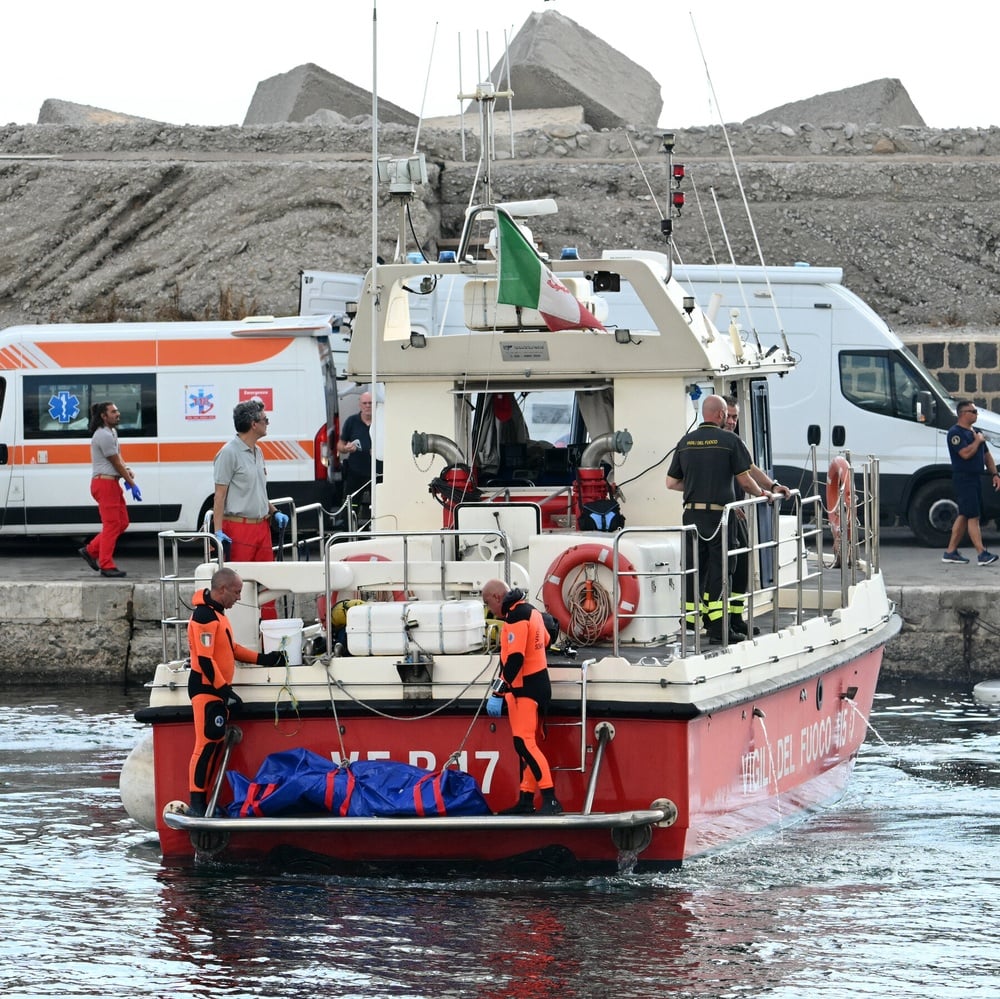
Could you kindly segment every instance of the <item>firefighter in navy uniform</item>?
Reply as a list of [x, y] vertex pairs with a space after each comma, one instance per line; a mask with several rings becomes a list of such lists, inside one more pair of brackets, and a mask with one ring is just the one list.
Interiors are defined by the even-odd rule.
[[501, 673], [487, 702], [488, 714], [498, 718], [506, 702], [514, 744], [520, 767], [520, 790], [518, 802], [499, 814], [535, 814], [535, 793], [540, 792], [542, 800], [536, 814], [558, 815], [564, 811], [555, 796], [553, 778], [546, 758], [539, 748], [540, 716], [551, 700], [551, 685], [547, 667], [546, 650], [551, 637], [541, 612], [526, 601], [520, 589], [509, 590], [501, 580], [489, 580], [482, 589], [483, 602], [493, 616], [503, 621], [500, 639]]
[[285, 661], [282, 652], [260, 653], [235, 643], [230, 622], [225, 612], [238, 601], [243, 585], [240, 577], [232, 568], [221, 568], [214, 573], [209, 588], [194, 594], [194, 610], [188, 625], [188, 635], [191, 667], [187, 691], [192, 702], [195, 742], [189, 768], [190, 814], [205, 815], [208, 789], [225, 735], [229, 714], [242, 703], [231, 687], [236, 661], [265, 666], [279, 666]]
[[[666, 488], [683, 492], [683, 524], [696, 526], [698, 537], [699, 581], [697, 598], [692, 576], [686, 576], [685, 609], [688, 624], [697, 624], [699, 613], [705, 624], [711, 644], [721, 644], [723, 635], [723, 590], [724, 570], [722, 556], [721, 520], [725, 505], [735, 500], [734, 479], [750, 497], [772, 496], [756, 483], [750, 473], [752, 459], [745, 445], [737, 435], [723, 428], [728, 414], [725, 400], [717, 395], [709, 395], [703, 402], [701, 424], [678, 441], [666, 478]], [[743, 641], [746, 632], [730, 634], [730, 641]], [[688, 565], [693, 564], [693, 551], [688, 549]]]

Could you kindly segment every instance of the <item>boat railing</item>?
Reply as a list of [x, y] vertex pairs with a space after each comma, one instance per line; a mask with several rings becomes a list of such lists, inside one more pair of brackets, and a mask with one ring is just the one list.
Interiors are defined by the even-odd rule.
[[[284, 497], [271, 501], [277, 508], [289, 515], [288, 536], [287, 542], [279, 529], [278, 543], [275, 547], [275, 556], [277, 560], [289, 560], [296, 561], [309, 557], [310, 549], [320, 553], [325, 549], [327, 532], [325, 521], [326, 511], [321, 503], [314, 503], [297, 506], [291, 497]], [[315, 516], [315, 533], [309, 534], [303, 530], [306, 523], [312, 525]]]
[[[383, 590], [398, 590], [406, 594], [416, 589], [433, 588], [443, 595], [478, 592], [488, 579], [500, 578], [509, 586], [512, 582], [511, 547], [506, 533], [496, 527], [483, 528], [439, 529], [417, 532], [383, 531], [367, 533], [335, 532], [328, 537], [324, 554], [324, 593], [330, 594], [344, 587], [334, 585], [332, 568], [340, 560], [338, 546], [360, 541], [365, 543], [365, 552], [346, 554], [349, 560], [356, 556], [374, 566], [376, 575], [385, 566], [384, 582], [377, 585]], [[487, 561], [477, 559], [457, 560], [454, 555], [460, 539], [477, 538], [493, 553], [493, 558]], [[327, 612], [324, 624], [328, 650], [333, 648], [331, 615]], [[400, 552], [398, 560], [385, 553]], [[430, 575], [425, 571], [430, 565]]]
[[[788, 500], [792, 507], [791, 514], [781, 515], [781, 504], [763, 497], [747, 498], [728, 504], [723, 512], [720, 526], [723, 564], [731, 564], [730, 559], [747, 558], [751, 566], [750, 584], [745, 595], [748, 631], [752, 633], [758, 608], [769, 611], [772, 631], [780, 629], [779, 615], [783, 607], [794, 607], [794, 624], [802, 624], [806, 611], [805, 592], [814, 585], [817, 591], [816, 608], [821, 616], [824, 610], [823, 587], [823, 529], [822, 504], [818, 496], [803, 497], [798, 490], [793, 490]], [[734, 544], [736, 534], [732, 530], [734, 517], [746, 523], [747, 543], [743, 545]], [[724, 573], [722, 603], [728, 609], [732, 597], [729, 574]], [[729, 613], [722, 613], [723, 645], [729, 640]], [[815, 545], [816, 555], [815, 568], [810, 568], [810, 544]], [[793, 524], [791, 535], [782, 532], [783, 525]], [[784, 598], [789, 591], [792, 595], [791, 600]]]
[[[210, 508], [204, 515], [201, 531], [187, 532], [171, 530], [158, 533], [158, 545], [162, 656], [164, 662], [187, 658], [187, 627], [191, 611], [191, 596], [199, 581], [196, 571], [198, 565], [214, 563], [220, 568], [225, 565], [225, 552], [213, 528], [213, 513]], [[276, 561], [296, 561], [307, 558], [311, 548], [316, 547], [319, 552], [326, 551], [327, 539], [324, 508], [318, 503], [296, 506], [291, 496], [272, 499], [274, 506], [288, 514], [288, 541], [279, 530], [278, 544], [274, 548]], [[313, 513], [316, 518], [316, 533], [311, 535], [302, 531], [303, 522], [310, 523]]]
[[[780, 628], [779, 610], [792, 608], [795, 623], [802, 624], [809, 604], [823, 615], [823, 507], [819, 497], [802, 497], [798, 491], [791, 492], [792, 514], [781, 514], [780, 506], [763, 498], [747, 498], [725, 506], [720, 523], [723, 564], [741, 556], [749, 559], [751, 568], [750, 584], [745, 597], [748, 628], [752, 630], [754, 618], [769, 610], [773, 631]], [[621, 580], [631, 577], [656, 587], [662, 582], [685, 594], [689, 576], [695, 581], [691, 591], [698, 593], [699, 568], [695, 526], [673, 526], [658, 528], [645, 527], [623, 528], [614, 537], [613, 614], [612, 642], [614, 654], [619, 654], [619, 634], [624, 622], [621, 607]], [[620, 553], [621, 545], [634, 537], [679, 536], [677, 566], [664, 562], [648, 568], [624, 568]], [[665, 619], [661, 613], [643, 613], [640, 605], [627, 619], [663, 620], [663, 637], [673, 636], [674, 656], [701, 653], [701, 629], [687, 630], [683, 596], [678, 610]], [[747, 520], [748, 544], [737, 547], [730, 538], [730, 524], [735, 516]], [[722, 603], [728, 609], [732, 596], [728, 574], [723, 574]], [[728, 612], [722, 615], [724, 645], [729, 641]], [[819, 591], [815, 600], [807, 600], [806, 593], [812, 589]], [[815, 551], [816, 566], [810, 566], [810, 550]]]
[[158, 533], [159, 581], [160, 592], [162, 661], [167, 662], [184, 659], [188, 656], [187, 627], [191, 612], [191, 598], [197, 583], [194, 567], [190, 572], [182, 571], [182, 554], [186, 546], [197, 546], [201, 557], [195, 556], [196, 565], [217, 561], [220, 568], [224, 564], [220, 542], [209, 528], [211, 514], [210, 510], [205, 519], [206, 530], [192, 532], [166, 531]]
[[[280, 511], [286, 513], [290, 520], [286, 528], [287, 540], [284, 532], [279, 531], [278, 543], [272, 547], [276, 561], [290, 560], [295, 561], [309, 557], [310, 549], [315, 548], [317, 554], [325, 550], [327, 531], [325, 520], [327, 513], [321, 502], [296, 506], [292, 496], [273, 498], [270, 502]], [[210, 539], [214, 547], [219, 548], [214, 535], [213, 511], [209, 508], [205, 513], [200, 533]], [[213, 561], [217, 554], [212, 551], [208, 539], [204, 544], [204, 562]], [[312, 523], [312, 515], [315, 515], [315, 533], [309, 534], [304, 530], [305, 522]], [[222, 552], [218, 556], [221, 564]], [[172, 532], [163, 532], [166, 536]]]
[[[682, 655], [688, 651], [688, 642], [692, 643], [694, 652], [700, 652], [701, 644], [700, 629], [696, 628], [689, 634], [686, 628], [686, 614], [683, 597], [688, 578], [692, 577], [692, 590], [696, 593], [699, 573], [698, 546], [696, 542], [697, 528], [692, 525], [676, 526], [623, 528], [614, 535], [612, 565], [616, 568], [612, 575], [612, 642], [614, 655], [619, 655], [619, 634], [623, 625], [621, 609], [622, 593], [622, 578], [635, 578], [641, 589], [644, 580], [648, 580], [654, 588], [659, 580], [664, 580], [668, 586], [675, 586], [682, 596], [679, 612], [665, 619], [661, 613], [644, 613], [641, 609], [641, 600], [633, 613], [628, 615], [628, 620], [663, 621], [662, 633], [665, 638], [676, 630], [678, 635], [678, 651]], [[629, 563], [623, 559], [620, 551], [622, 542], [639, 537], [668, 539], [672, 536], [678, 537], [679, 561], [675, 569], [668, 562], [659, 563], [648, 569], [625, 568]]]

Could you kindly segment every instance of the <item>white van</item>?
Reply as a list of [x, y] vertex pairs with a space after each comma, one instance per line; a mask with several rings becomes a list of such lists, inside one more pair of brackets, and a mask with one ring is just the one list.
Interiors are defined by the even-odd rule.
[[[780, 347], [782, 330], [799, 364], [793, 372], [769, 384], [774, 472], [783, 483], [809, 491], [812, 479], [810, 444], [817, 443], [819, 479], [824, 480], [830, 460], [844, 449], [860, 457], [875, 453], [881, 460], [881, 512], [884, 523], [903, 522], [927, 546], [945, 546], [956, 512], [945, 432], [956, 421], [955, 401], [868, 305], [843, 285], [841, 268], [800, 265], [785, 267], [675, 265], [672, 274], [727, 336], [733, 317], [744, 338], [758, 336], [766, 348]], [[445, 302], [445, 289], [410, 297], [411, 323], [417, 331], [431, 335], [466, 331], [461, 311], [462, 289], [450, 288]], [[587, 275], [607, 308], [606, 326], [641, 331], [650, 322], [631, 287], [601, 280], [599, 272]], [[1000, 416], [980, 408], [977, 427], [985, 433], [996, 453], [1000, 453]], [[324, 272], [308, 271], [310, 282], [302, 284], [300, 310], [307, 315], [315, 303], [314, 290], [323, 286]], [[984, 520], [1000, 518], [1000, 496], [984, 487]], [[652, 250], [646, 256], [660, 263], [666, 278], [668, 258]], [[362, 277], [338, 285], [360, 289]], [[604, 252], [610, 267], [618, 251]], [[329, 274], [326, 279], [351, 277]]]
[[[956, 402], [870, 306], [842, 285], [842, 269], [799, 265], [787, 267], [728, 267], [675, 265], [673, 276], [690, 289], [701, 308], [716, 310], [716, 325], [727, 331], [734, 309], [744, 337], [757, 335], [766, 347], [779, 344], [782, 328], [798, 363], [795, 370], [769, 387], [776, 476], [788, 486], [806, 486], [811, 480], [809, 443], [817, 442], [821, 478], [835, 455], [844, 449], [859, 457], [874, 454], [880, 458], [880, 502], [883, 521], [906, 523], [924, 545], [945, 547], [956, 512], [946, 435], [956, 419]], [[981, 407], [976, 426], [985, 433], [995, 453], [1000, 452], [1000, 416]], [[1000, 517], [1000, 500], [984, 479], [984, 520]]]
[[339, 432], [336, 373], [330, 349], [331, 325], [326, 319], [257, 317], [235, 322], [34, 325], [7, 328], [0, 333], [0, 535], [75, 534], [99, 528], [97, 507], [90, 495], [90, 436], [88, 422], [90, 404], [113, 400], [122, 413], [119, 434], [123, 458], [134, 471], [143, 501], [127, 498], [132, 531], [193, 530], [200, 526], [214, 494], [212, 463], [216, 453], [235, 433], [231, 414], [238, 401], [261, 398], [272, 422], [261, 444], [267, 465], [268, 491], [272, 497], [292, 496], [298, 504], [318, 502], [331, 509], [336, 499], [338, 477], [327, 444]]

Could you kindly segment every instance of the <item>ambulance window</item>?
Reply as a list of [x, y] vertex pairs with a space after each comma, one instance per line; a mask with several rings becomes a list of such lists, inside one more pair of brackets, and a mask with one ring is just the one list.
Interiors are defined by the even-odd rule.
[[26, 439], [59, 438], [90, 438], [89, 415], [91, 405], [111, 399], [122, 413], [118, 431], [120, 438], [156, 436], [155, 375], [151, 373], [91, 377], [67, 374], [63, 376], [48, 374], [24, 377], [23, 417]]

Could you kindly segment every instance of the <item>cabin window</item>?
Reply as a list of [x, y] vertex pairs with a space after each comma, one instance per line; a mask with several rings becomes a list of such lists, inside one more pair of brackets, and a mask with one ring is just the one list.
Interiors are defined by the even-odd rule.
[[119, 437], [156, 437], [155, 375], [151, 373], [93, 376], [47, 373], [24, 377], [23, 416], [25, 440], [90, 438], [89, 415], [91, 405], [108, 400], [113, 401], [122, 413], [118, 431]]
[[613, 406], [612, 389], [602, 386], [594, 390], [545, 389], [529, 392], [480, 392], [471, 396], [470, 446], [468, 450], [481, 484], [510, 486], [565, 485], [573, 481], [581, 454], [588, 442], [611, 429]]

